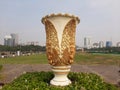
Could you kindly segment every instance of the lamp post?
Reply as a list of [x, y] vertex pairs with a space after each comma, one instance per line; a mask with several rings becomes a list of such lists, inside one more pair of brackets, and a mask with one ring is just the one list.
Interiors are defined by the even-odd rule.
[[52, 66], [52, 71], [53, 71], [55, 76], [54, 77], [50, 82], [51, 85], [61, 86], [65, 86], [70, 84], [71, 82], [68, 78], [67, 76], [70, 70], [71, 66], [71, 65], [73, 62], [74, 57], [75, 53], [75, 38], [76, 26], [80, 21], [81, 20], [77, 17], [72, 15], [66, 14], [50, 14], [52, 15], [48, 15], [42, 18], [41, 22], [45, 25], [46, 35], [46, 49], [47, 57], [51, 66]]

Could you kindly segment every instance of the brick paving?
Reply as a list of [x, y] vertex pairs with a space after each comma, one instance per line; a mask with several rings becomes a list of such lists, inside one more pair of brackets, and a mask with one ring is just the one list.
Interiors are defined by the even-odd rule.
[[[45, 71], [51, 71], [51, 66], [48, 64], [5, 64], [3, 65], [3, 69], [0, 73], [1, 74], [3, 78], [0, 82], [1, 83], [9, 83], [14, 80], [14, 79], [18, 77], [22, 74], [26, 72], [33, 72], [38, 71], [36, 72]], [[85, 65], [73, 64], [71, 68], [71, 71], [74, 72], [80, 72], [91, 73], [95, 73], [101, 76], [102, 76], [102, 77], [105, 81], [113, 84], [117, 84], [118, 82], [119, 79], [120, 81], [120, 76], [118, 72], [120, 69], [120, 67], [112, 65]]]

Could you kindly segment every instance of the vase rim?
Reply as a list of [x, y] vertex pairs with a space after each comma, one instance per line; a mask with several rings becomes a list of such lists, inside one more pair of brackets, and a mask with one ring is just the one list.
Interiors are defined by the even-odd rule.
[[47, 15], [42, 18], [41, 21], [44, 25], [45, 19], [52, 17], [56, 17], [60, 16], [64, 17], [68, 17], [76, 19], [78, 22], [79, 24], [80, 22], [80, 21], [79, 17], [71, 14], [65, 13], [66, 14], [60, 13], [56, 14], [52, 13], [52, 14]]

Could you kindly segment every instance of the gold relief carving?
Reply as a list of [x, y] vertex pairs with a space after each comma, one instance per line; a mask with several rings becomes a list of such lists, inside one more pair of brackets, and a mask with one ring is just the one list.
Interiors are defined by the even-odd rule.
[[60, 51], [63, 51], [63, 57], [62, 58], [63, 62], [66, 62], [64, 64], [68, 65], [72, 63], [73, 63], [73, 61], [75, 53], [75, 35], [76, 23], [75, 19], [73, 19], [69, 21], [65, 27], [64, 32], [63, 30], [63, 34], [61, 46], [62, 48], [61, 47], [62, 50]]
[[64, 29], [62, 37], [61, 48], [59, 47], [59, 43], [57, 35], [57, 32], [54, 26], [49, 20], [45, 20], [46, 36], [46, 42], [47, 42], [46, 44], [47, 56], [50, 64], [54, 66], [67, 65], [71, 64], [73, 61], [74, 56], [75, 52], [75, 35], [76, 23], [75, 19], [73, 19], [69, 21], [66, 25]]
[[47, 56], [50, 64], [52, 65], [56, 65], [56, 63], [57, 63], [59, 59], [58, 60], [59, 48], [58, 42], [57, 33], [54, 26], [53, 25], [49, 20], [47, 20], [45, 21], [46, 35], [46, 41], [47, 43], [46, 44]]

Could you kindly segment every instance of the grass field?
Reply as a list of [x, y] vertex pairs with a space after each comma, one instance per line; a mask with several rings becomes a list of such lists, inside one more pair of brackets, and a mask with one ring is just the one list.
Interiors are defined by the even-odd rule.
[[[108, 54], [99, 54], [85, 53], [76, 53], [74, 61], [74, 63], [81, 64], [101, 64], [116, 65], [120, 65], [120, 55]], [[47, 59], [46, 54], [35, 54], [37, 55], [23, 56], [16, 57], [4, 58], [0, 58], [0, 64], [48, 64], [48, 63]]]
[[26, 56], [21, 56], [6, 58], [0, 58], [0, 64], [43, 64], [48, 63], [47, 58], [45, 54], [38, 54], [34, 55]]
[[90, 53], [77, 53], [75, 57], [75, 63], [84, 64], [102, 64], [115, 65], [120, 65], [120, 55], [116, 54], [104, 54]]

